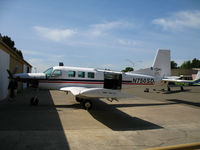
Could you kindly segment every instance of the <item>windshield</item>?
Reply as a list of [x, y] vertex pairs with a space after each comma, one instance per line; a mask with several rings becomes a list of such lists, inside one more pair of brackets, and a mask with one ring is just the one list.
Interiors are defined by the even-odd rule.
[[53, 69], [52, 67], [43, 72], [45, 73], [47, 77], [50, 77]]

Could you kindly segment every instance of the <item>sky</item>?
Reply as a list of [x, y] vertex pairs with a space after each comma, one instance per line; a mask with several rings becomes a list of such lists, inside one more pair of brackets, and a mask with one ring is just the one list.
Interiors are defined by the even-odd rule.
[[21, 50], [25, 60], [33, 66], [33, 72], [41, 72], [52, 66], [57, 66], [59, 62], [63, 62], [65, 66], [90, 67], [95, 68], [108, 69], [120, 71], [129, 66], [135, 68], [135, 70], [142, 68], [151, 67], [158, 48], [171, 50], [171, 59], [180, 64], [185, 61], [195, 58], [200, 59], [200, 0], [107, 0], [61, 0], [57, 1], [53, 0], [0, 0], [0, 34], [9, 36], [15, 43], [15, 47]]

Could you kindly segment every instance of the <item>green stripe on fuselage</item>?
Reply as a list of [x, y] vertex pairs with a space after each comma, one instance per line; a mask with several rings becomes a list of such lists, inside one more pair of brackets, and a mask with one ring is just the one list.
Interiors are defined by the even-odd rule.
[[190, 86], [190, 84], [188, 83], [182, 82], [184, 83], [176, 82], [175, 81], [174, 85], [181, 86]]

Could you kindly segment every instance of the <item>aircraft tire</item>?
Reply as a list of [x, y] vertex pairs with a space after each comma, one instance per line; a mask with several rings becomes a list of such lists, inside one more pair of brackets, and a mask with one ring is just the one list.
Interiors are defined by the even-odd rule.
[[85, 100], [83, 103], [83, 105], [84, 109], [89, 110], [91, 110], [92, 106], [92, 102], [89, 100]]
[[39, 99], [34, 97], [33, 96], [30, 100], [30, 104], [33, 106], [37, 106], [39, 103]]

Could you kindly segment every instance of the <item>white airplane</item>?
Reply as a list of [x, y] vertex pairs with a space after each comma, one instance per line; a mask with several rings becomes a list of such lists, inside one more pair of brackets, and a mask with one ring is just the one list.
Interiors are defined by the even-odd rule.
[[[48, 69], [43, 73], [21, 73], [12, 75], [9, 70], [8, 72], [11, 79], [18, 81], [31, 83], [35, 87], [45, 89], [50, 89], [63, 91], [67, 93], [70, 92], [75, 96], [77, 102], [80, 102], [84, 108], [88, 110], [92, 108], [92, 99], [97, 98], [106, 98], [110, 101], [117, 100], [121, 98], [126, 98], [131, 96], [121, 92], [121, 89], [126, 88], [131, 88], [132, 86], [139, 85], [143, 86], [159, 84], [162, 79], [160, 76], [154, 76], [137, 74], [130, 72], [126, 73], [113, 71], [103, 70], [91, 68], [72, 67], [62, 66], [56, 66]], [[156, 60], [159, 59], [158, 63], [163, 64], [161, 63], [167, 64], [163, 61], [166, 55], [159, 55], [166, 51], [158, 51], [156, 56]], [[34, 105], [38, 105], [39, 100], [38, 100], [37, 96], [31, 98], [30, 104]], [[162, 70], [158, 70], [161, 72], [162, 74]]]
[[187, 86], [200, 86], [200, 70], [199, 70], [196, 76], [195, 80], [186, 80], [171, 78], [162, 79], [162, 81], [163, 81], [167, 84], [168, 90], [169, 91], [171, 91], [170, 87], [180, 87], [181, 91], [182, 91], [185, 89], [182, 87]]

